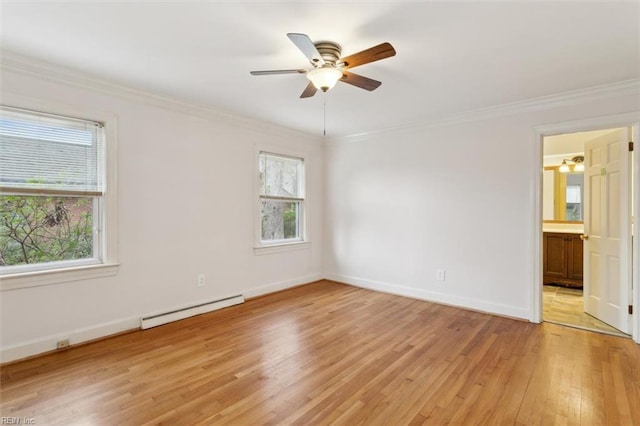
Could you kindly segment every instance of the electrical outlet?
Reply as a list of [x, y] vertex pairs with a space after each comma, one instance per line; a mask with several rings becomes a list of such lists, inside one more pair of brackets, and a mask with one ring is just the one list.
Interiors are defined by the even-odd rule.
[[198, 287], [202, 287], [205, 286], [206, 281], [205, 280], [205, 274], [201, 273], [197, 276], [197, 285]]
[[70, 345], [69, 339], [65, 339], [57, 342], [56, 347], [58, 349], [64, 349], [69, 347]]
[[436, 280], [441, 281], [445, 281], [445, 270], [443, 269], [439, 269], [437, 270], [436, 271]]

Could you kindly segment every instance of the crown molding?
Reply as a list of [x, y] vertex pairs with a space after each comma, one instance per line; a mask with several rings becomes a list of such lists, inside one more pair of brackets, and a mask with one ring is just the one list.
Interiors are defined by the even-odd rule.
[[416, 122], [412, 122], [373, 131], [332, 137], [322, 137], [259, 120], [238, 115], [200, 103], [154, 92], [138, 89], [65, 67], [21, 55], [15, 52], [3, 51], [0, 57], [0, 69], [27, 75], [43, 80], [51, 81], [73, 87], [102, 93], [210, 120], [228, 123], [259, 133], [266, 132], [275, 136], [294, 137], [313, 145], [332, 145], [364, 141], [376, 136], [392, 134], [490, 119], [529, 112], [538, 111], [626, 95], [636, 95], [640, 98], [640, 79], [634, 79], [567, 92], [451, 114], [429, 118]]
[[564, 106], [569, 106], [581, 103], [628, 95], [634, 95], [638, 97], [640, 105], [640, 79], [632, 79], [609, 84], [552, 95], [534, 98], [478, 109], [436, 117], [428, 118], [424, 120], [367, 132], [343, 136], [328, 138], [326, 145], [338, 145], [346, 143], [353, 143], [367, 140], [374, 136], [393, 134], [409, 131], [417, 131], [431, 128], [491, 119], [530, 112], [546, 110]]
[[306, 142], [315, 145], [323, 144], [323, 138], [297, 130], [238, 115], [197, 102], [167, 95], [135, 88], [72, 69], [8, 51], [3, 51], [0, 55], [0, 67], [3, 71], [12, 72], [37, 78], [41, 80], [49, 81], [75, 88], [98, 92], [157, 107], [194, 116], [208, 120], [226, 122], [250, 130], [259, 134], [265, 132], [276, 136], [291, 137], [302, 139]]

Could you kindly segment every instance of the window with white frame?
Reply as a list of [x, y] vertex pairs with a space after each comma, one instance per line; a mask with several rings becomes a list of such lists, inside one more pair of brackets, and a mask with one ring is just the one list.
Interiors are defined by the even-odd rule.
[[304, 160], [300, 158], [260, 151], [259, 156], [259, 178], [260, 232], [259, 239], [261, 245], [281, 244], [304, 241], [304, 217], [305, 189]]
[[103, 123], [2, 106], [0, 110], [0, 274], [55, 270], [79, 266], [103, 264], [106, 245], [103, 230], [105, 219], [105, 169], [106, 165], [105, 144], [105, 131]]

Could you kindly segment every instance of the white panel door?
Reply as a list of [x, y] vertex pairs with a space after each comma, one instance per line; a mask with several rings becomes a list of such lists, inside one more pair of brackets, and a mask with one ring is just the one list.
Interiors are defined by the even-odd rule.
[[631, 234], [630, 213], [630, 187], [628, 143], [630, 136], [626, 128], [585, 142], [585, 180], [584, 231], [585, 235], [584, 248], [584, 311], [627, 334], [630, 329], [630, 316], [628, 312], [631, 268], [630, 263]]

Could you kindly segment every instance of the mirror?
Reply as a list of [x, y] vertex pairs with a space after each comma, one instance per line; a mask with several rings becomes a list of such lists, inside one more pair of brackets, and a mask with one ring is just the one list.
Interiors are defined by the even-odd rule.
[[560, 173], [557, 167], [545, 167], [543, 178], [543, 220], [546, 222], [575, 222], [582, 223], [583, 219], [584, 181], [584, 177], [583, 173]]

